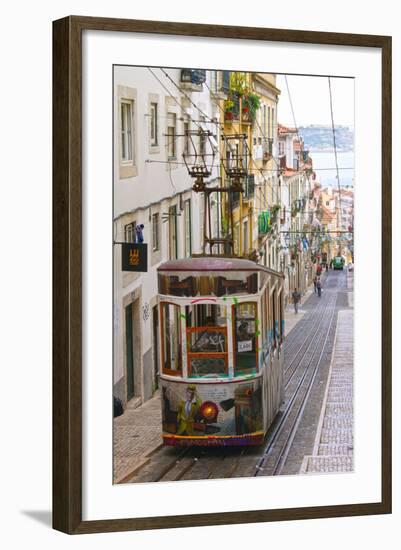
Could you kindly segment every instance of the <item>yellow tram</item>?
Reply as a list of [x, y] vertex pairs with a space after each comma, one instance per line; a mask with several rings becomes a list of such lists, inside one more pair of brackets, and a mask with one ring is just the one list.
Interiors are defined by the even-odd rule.
[[164, 445], [194, 446], [257, 445], [262, 443], [267, 430], [275, 417], [283, 400], [283, 352], [284, 325], [283, 306], [284, 279], [282, 274], [246, 259], [208, 256], [164, 262], [158, 269], [160, 333], [160, 380]]

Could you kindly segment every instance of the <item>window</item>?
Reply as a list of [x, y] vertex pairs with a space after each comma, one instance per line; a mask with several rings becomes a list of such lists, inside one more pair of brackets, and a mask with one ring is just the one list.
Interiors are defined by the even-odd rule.
[[268, 108], [268, 125], [267, 132], [268, 130], [268, 135], [267, 137], [271, 138], [270, 128], [271, 130], [271, 114], [270, 105]]
[[265, 140], [268, 136], [267, 135], [267, 111], [266, 104], [263, 104], [263, 133]]
[[274, 136], [274, 120], [275, 114], [275, 110], [272, 106], [271, 126], [271, 132], [270, 137], [273, 138]]
[[249, 249], [248, 242], [248, 222], [246, 221], [244, 221], [243, 226], [243, 250], [244, 254], [248, 254]]
[[279, 156], [285, 155], [284, 154], [284, 142], [280, 141], [279, 144]]
[[179, 375], [182, 369], [181, 338], [180, 306], [171, 303], [161, 302], [161, 317], [162, 339], [162, 360], [163, 372], [168, 374]]
[[158, 144], [158, 105], [155, 101], [150, 104], [150, 141], [152, 146], [157, 146]]
[[269, 331], [268, 324], [268, 287], [262, 292], [261, 307], [261, 326], [262, 330], [261, 331], [262, 334], [263, 348], [267, 348], [268, 344], [268, 329]]
[[228, 370], [228, 353], [227, 330], [226, 307], [212, 304], [198, 304], [200, 305], [186, 306], [186, 327], [188, 367], [188, 373], [190, 377], [216, 377], [227, 376]]
[[176, 114], [169, 113], [167, 119], [167, 153], [168, 159], [176, 159]]
[[128, 100], [122, 99], [120, 106], [120, 125], [121, 133], [120, 137], [121, 153], [121, 162], [133, 162], [134, 158], [133, 157], [133, 100]]
[[125, 242], [134, 243], [136, 242], [136, 233], [135, 229], [136, 227], [136, 223], [134, 220], [133, 222], [126, 225], [125, 224], [124, 230]]
[[169, 207], [169, 259], [177, 259], [178, 255], [177, 232], [177, 209], [176, 205]]
[[235, 371], [235, 376], [240, 376], [255, 373], [257, 369], [257, 353], [258, 343], [256, 325], [257, 327], [257, 305], [254, 301], [247, 303], [243, 303], [233, 306], [234, 338], [233, 347], [234, 345]]
[[190, 147], [189, 128], [189, 122], [187, 121], [188, 122], [184, 122], [183, 128], [184, 132], [184, 148], [183, 152], [185, 155], [189, 155], [190, 151]]
[[159, 213], [156, 213], [152, 215], [152, 243], [153, 251], [155, 251], [159, 250], [159, 234], [160, 230], [159, 221]]
[[192, 239], [191, 216], [191, 200], [189, 199], [184, 202], [184, 212], [185, 234], [185, 256], [190, 257], [192, 253]]

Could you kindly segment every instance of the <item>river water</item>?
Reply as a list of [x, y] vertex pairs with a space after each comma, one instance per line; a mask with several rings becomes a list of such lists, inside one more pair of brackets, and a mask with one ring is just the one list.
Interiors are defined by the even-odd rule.
[[[337, 186], [337, 180], [335, 158], [334, 151], [315, 152], [311, 151], [310, 153], [313, 163], [313, 169], [316, 173], [317, 179], [322, 185], [322, 187], [333, 186]], [[353, 151], [349, 151], [345, 152], [337, 152], [337, 158], [338, 162], [340, 183], [341, 187], [350, 186], [354, 186], [354, 155]]]

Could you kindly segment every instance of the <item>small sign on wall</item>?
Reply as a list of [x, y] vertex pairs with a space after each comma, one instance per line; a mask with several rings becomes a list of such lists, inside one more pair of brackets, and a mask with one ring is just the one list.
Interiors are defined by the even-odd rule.
[[147, 272], [147, 244], [143, 243], [121, 243], [122, 248], [121, 252], [122, 258], [122, 271]]

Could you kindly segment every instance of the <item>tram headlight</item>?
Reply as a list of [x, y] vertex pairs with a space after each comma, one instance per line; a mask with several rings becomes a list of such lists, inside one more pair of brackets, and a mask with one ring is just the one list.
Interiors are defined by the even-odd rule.
[[215, 422], [216, 422], [218, 414], [218, 409], [217, 405], [213, 402], [209, 401], [205, 401], [201, 406], [200, 409], [200, 413], [202, 417], [205, 421], [210, 423]]

